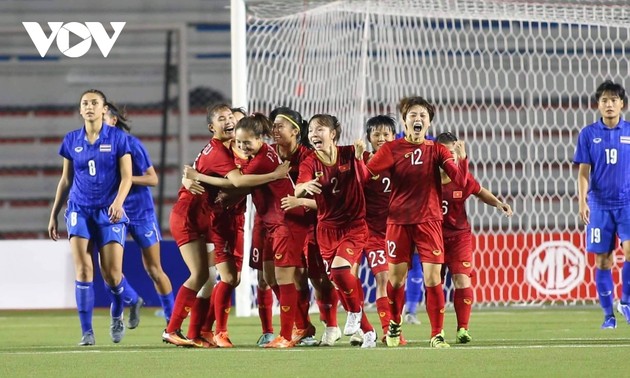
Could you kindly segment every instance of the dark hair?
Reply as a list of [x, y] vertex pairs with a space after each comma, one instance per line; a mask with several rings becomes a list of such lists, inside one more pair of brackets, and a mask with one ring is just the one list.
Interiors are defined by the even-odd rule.
[[252, 132], [256, 137], [269, 136], [271, 135], [271, 131], [272, 123], [264, 114], [260, 113], [254, 113], [251, 115], [243, 118], [236, 124], [235, 130], [241, 129]]
[[624, 102], [624, 106], [626, 101], [626, 95], [624, 87], [620, 84], [614, 83], [610, 80], [607, 80], [600, 84], [596, 90], [595, 97], [595, 101], [598, 102], [604, 92], [608, 92], [618, 96]]
[[309, 125], [316, 120], [322, 125], [327, 127], [336, 132], [335, 136], [332, 141], [336, 142], [339, 140], [341, 133], [341, 127], [340, 123], [336, 117], [328, 114], [317, 114], [312, 116], [309, 121]]
[[108, 103], [107, 102], [107, 99], [105, 95], [102, 91], [95, 89], [88, 89], [82, 93], [80, 97], [79, 102], [81, 102], [81, 98], [86, 94], [91, 93], [99, 95], [102, 99], [104, 104]]
[[458, 141], [458, 139], [455, 135], [450, 132], [446, 132], [439, 134], [436, 139], [438, 143], [444, 144], [448, 144], [453, 143]]
[[113, 103], [107, 102], [105, 104], [108, 108], [109, 113], [117, 118], [117, 121], [115, 125], [112, 125], [123, 131], [130, 132], [132, 127], [127, 123], [131, 122], [126, 118], [127, 114], [124, 108], [121, 112]]
[[386, 115], [378, 115], [368, 119], [366, 123], [366, 132], [368, 139], [369, 139], [372, 132], [379, 128], [389, 129], [394, 136], [396, 133], [396, 122], [392, 116]]
[[283, 106], [275, 108], [271, 111], [269, 119], [273, 123], [278, 114], [289, 118], [294, 127], [297, 125], [299, 132], [297, 140], [300, 144], [304, 145], [309, 148], [312, 147], [308, 138], [308, 122], [305, 121], [300, 113], [288, 107]]
[[243, 107], [234, 107], [232, 108], [231, 109], [232, 113], [240, 113], [245, 117], [249, 116], [248, 115], [246, 111]]
[[212, 124], [212, 116], [216, 113], [222, 110], [230, 110], [231, 112], [231, 108], [228, 104], [224, 103], [215, 103], [217, 104], [212, 104], [208, 106], [207, 105], [206, 111], [207, 109], [207, 117], [206, 119], [208, 124]]
[[418, 96], [412, 96], [401, 99], [398, 105], [398, 109], [401, 114], [403, 120], [405, 120], [407, 114], [412, 107], [418, 105], [423, 107], [428, 111], [430, 121], [433, 121], [435, 114], [435, 107], [428, 102], [427, 100], [422, 97]]

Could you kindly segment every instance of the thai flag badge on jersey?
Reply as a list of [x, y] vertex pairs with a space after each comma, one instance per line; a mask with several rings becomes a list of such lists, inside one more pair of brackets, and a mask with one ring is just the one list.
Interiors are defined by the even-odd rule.
[[630, 136], [621, 136], [620, 139], [620, 143], [625, 144], [630, 144]]
[[455, 199], [459, 199], [463, 197], [463, 192], [461, 191], [453, 191], [453, 198]]
[[110, 152], [112, 151], [112, 147], [111, 144], [101, 144], [99, 149], [101, 153], [102, 152]]

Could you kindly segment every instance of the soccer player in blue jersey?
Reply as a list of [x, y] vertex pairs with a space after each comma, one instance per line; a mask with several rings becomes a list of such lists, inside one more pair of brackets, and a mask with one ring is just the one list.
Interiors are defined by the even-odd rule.
[[58, 152], [63, 158], [63, 169], [56, 192], [48, 227], [49, 235], [55, 241], [59, 238], [57, 218], [63, 204], [68, 199], [67, 208], [65, 216], [71, 251], [75, 267], [76, 281], [75, 290], [78, 312], [83, 335], [79, 346], [94, 345], [95, 341], [92, 325], [92, 315], [94, 305], [92, 243], [99, 250], [102, 275], [108, 287], [107, 293], [112, 301], [110, 335], [114, 343], [120, 342], [124, 335], [125, 327], [123, 321], [123, 290], [126, 285], [122, 270], [123, 249], [128, 219], [122, 207], [132, 184], [132, 168], [130, 151], [127, 134], [103, 123], [103, 116], [107, 110], [105, 95], [100, 91], [91, 88], [82, 94], [80, 102], [80, 113], [84, 120], [84, 127], [67, 133]]
[[583, 128], [580, 132], [573, 163], [579, 164], [578, 182], [579, 214], [580, 218], [586, 225], [586, 251], [596, 254], [595, 280], [600, 304], [604, 312], [604, 320], [601, 329], [616, 329], [616, 320], [613, 312], [614, 288], [611, 270], [614, 263], [613, 252], [616, 247], [616, 236], [619, 237], [625, 256], [625, 260], [622, 271], [622, 295], [618, 310], [630, 324], [630, 151], [630, 124], [620, 116], [626, 100], [625, 89], [619, 84], [606, 80], [596, 90], [595, 97], [601, 117], [598, 121]]
[[[159, 224], [156, 219], [153, 198], [149, 186], [157, 186], [158, 178], [147, 150], [138, 138], [132, 135], [128, 135], [132, 159], [132, 187], [124, 203], [124, 207], [129, 220], [128, 231], [140, 247], [142, 251], [142, 259], [145, 270], [153, 282], [159, 297], [167, 323], [170, 319], [174, 301], [171, 282], [163, 270], [160, 261], [160, 244], [161, 236]], [[128, 327], [132, 329], [137, 327], [139, 323], [139, 310], [143, 303], [143, 299], [139, 297], [133, 288], [130, 286], [125, 288], [124, 295], [125, 303], [130, 305], [130, 310]], [[126, 114], [122, 112], [112, 103], [107, 103], [107, 111], [104, 117], [104, 122], [123, 131], [130, 132], [130, 127], [126, 118]]]

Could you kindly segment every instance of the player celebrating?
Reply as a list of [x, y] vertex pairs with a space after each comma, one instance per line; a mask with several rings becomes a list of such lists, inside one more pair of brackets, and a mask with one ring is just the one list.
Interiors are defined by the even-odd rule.
[[[376, 307], [383, 332], [383, 342], [387, 332], [391, 315], [387, 295], [388, 270], [385, 237], [389, 200], [391, 189], [391, 180], [388, 172], [383, 172], [380, 176], [374, 177], [366, 182], [364, 189], [366, 201], [366, 220], [369, 232], [369, 238], [363, 252], [376, 281]], [[372, 153], [365, 151], [362, 158], [365, 163], [387, 142], [394, 140], [395, 130], [395, 120], [389, 116], [379, 115], [369, 119], [366, 123], [366, 131], [368, 140], [372, 148]], [[353, 345], [359, 344], [362, 340], [355, 335], [350, 339]], [[357, 149], [365, 149], [363, 140], [356, 142], [360, 144]], [[357, 262], [353, 268], [357, 277], [359, 265]]]
[[[472, 258], [472, 235], [465, 208], [465, 201], [472, 194], [488, 205], [498, 208], [507, 216], [512, 216], [512, 210], [509, 205], [499, 200], [489, 191], [481, 186], [469, 172], [467, 176], [465, 186], [457, 186], [442, 169], [441, 173], [442, 191], [442, 207], [444, 216], [443, 231], [445, 264], [450, 271], [455, 289], [453, 301], [457, 320], [457, 328], [456, 343], [469, 343], [472, 339], [468, 331], [468, 327], [473, 301], [473, 290], [471, 286]], [[437, 140], [451, 151], [456, 160], [459, 158], [454, 148], [457, 139], [451, 132], [438, 135]]]
[[621, 112], [625, 104], [625, 89], [619, 84], [606, 80], [596, 90], [595, 97], [601, 117], [598, 121], [583, 128], [579, 135], [574, 158], [574, 163], [579, 165], [578, 181], [579, 217], [586, 225], [586, 251], [596, 254], [595, 280], [600, 303], [604, 313], [604, 320], [601, 329], [616, 329], [616, 320], [613, 312], [614, 288], [611, 270], [614, 263], [613, 253], [618, 235], [625, 257], [625, 261], [621, 272], [622, 294], [618, 309], [630, 324], [630, 188], [627, 181], [630, 176], [630, 123], [622, 119]]
[[80, 113], [84, 120], [84, 126], [80, 129], [70, 132], [64, 138], [58, 153], [63, 157], [63, 171], [57, 188], [48, 226], [49, 235], [52, 240], [58, 240], [58, 215], [67, 196], [66, 222], [75, 269], [76, 279], [75, 292], [82, 333], [81, 346], [95, 345], [95, 340], [92, 325], [92, 318], [94, 303], [92, 250], [90, 242], [99, 249], [102, 276], [108, 287], [107, 293], [112, 302], [110, 310], [111, 319], [110, 334], [113, 343], [119, 343], [124, 335], [123, 310], [124, 306], [123, 293], [126, 281], [122, 273], [123, 250], [128, 219], [123, 208], [123, 204], [132, 184], [132, 164], [128, 139], [124, 132], [103, 124], [103, 117], [107, 110], [105, 96], [100, 90], [90, 89], [81, 94]]
[[[170, 319], [174, 300], [170, 280], [163, 270], [160, 261], [160, 247], [161, 233], [155, 214], [153, 199], [149, 186], [156, 186], [159, 181], [148, 152], [139, 139], [132, 135], [128, 135], [132, 158], [132, 187], [125, 201], [124, 207], [129, 220], [129, 226], [128, 231], [141, 248], [144, 268], [153, 282], [163, 309], [167, 324]], [[129, 285], [124, 291], [125, 301], [131, 305], [128, 328], [132, 329], [137, 327], [139, 322], [139, 310], [143, 303], [143, 299], [137, 295]], [[114, 126], [123, 131], [130, 132], [130, 127], [124, 114], [113, 103], [107, 103], [108, 110], [104, 117], [105, 123]]]
[[358, 259], [368, 237], [368, 232], [365, 220], [365, 199], [362, 187], [367, 176], [360, 154], [356, 155], [354, 146], [337, 147], [336, 142], [340, 135], [340, 125], [335, 116], [319, 114], [312, 117], [309, 123], [309, 139], [315, 150], [314, 154], [306, 158], [301, 165], [295, 193], [298, 198], [309, 194], [313, 195], [317, 205], [318, 223], [317, 238], [326, 269], [337, 288], [343, 304], [348, 314], [344, 334], [349, 336], [361, 329], [364, 333], [362, 348], [371, 348], [376, 346], [376, 334], [363, 311], [361, 281], [351, 273], [351, 268]]
[[389, 204], [386, 237], [388, 247], [389, 279], [387, 290], [392, 318], [386, 340], [388, 346], [398, 346], [400, 342], [401, 315], [404, 302], [404, 285], [414, 243], [421, 258], [425, 279], [427, 306], [427, 311], [431, 325], [431, 346], [438, 348], [450, 346], [444, 341], [443, 326], [445, 301], [441, 281], [441, 267], [444, 261], [442, 234], [442, 224], [440, 168], [443, 168], [456, 184], [463, 185], [467, 173], [466, 156], [462, 142], [457, 142], [455, 147], [464, 164], [461, 171], [446, 147], [424, 138], [435, 115], [434, 107], [422, 97], [410, 97], [401, 99], [399, 109], [406, 132], [405, 138], [385, 143], [366, 165], [369, 171], [376, 175], [387, 170], [390, 172], [392, 191]]

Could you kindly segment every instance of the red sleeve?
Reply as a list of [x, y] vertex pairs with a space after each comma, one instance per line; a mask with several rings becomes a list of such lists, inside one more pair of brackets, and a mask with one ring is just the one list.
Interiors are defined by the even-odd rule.
[[367, 168], [371, 174], [371, 176], [376, 176], [381, 172], [390, 168], [394, 163], [394, 159], [390, 147], [390, 143], [386, 143], [377, 151], [367, 164]]
[[364, 186], [369, 179], [373, 176], [367, 168], [363, 160], [354, 158], [356, 159], [355, 164], [357, 172], [357, 176], [362, 187], [363, 186]]
[[228, 173], [237, 168], [237, 167], [234, 161], [234, 158], [225, 147], [221, 148], [215, 148], [214, 150], [216, 155], [212, 158], [211, 165], [211, 170], [216, 173], [223, 177], [227, 176]]
[[303, 183], [311, 180], [314, 178], [314, 174], [313, 159], [310, 154], [310, 156], [303, 160], [299, 167], [299, 173], [298, 178], [296, 184]]
[[450, 151], [444, 146], [438, 143], [436, 143], [438, 150], [438, 159], [442, 167], [450, 179], [458, 186], [464, 188], [466, 185], [466, 181], [468, 173], [468, 163], [466, 158], [459, 162], [459, 167], [456, 163]]

